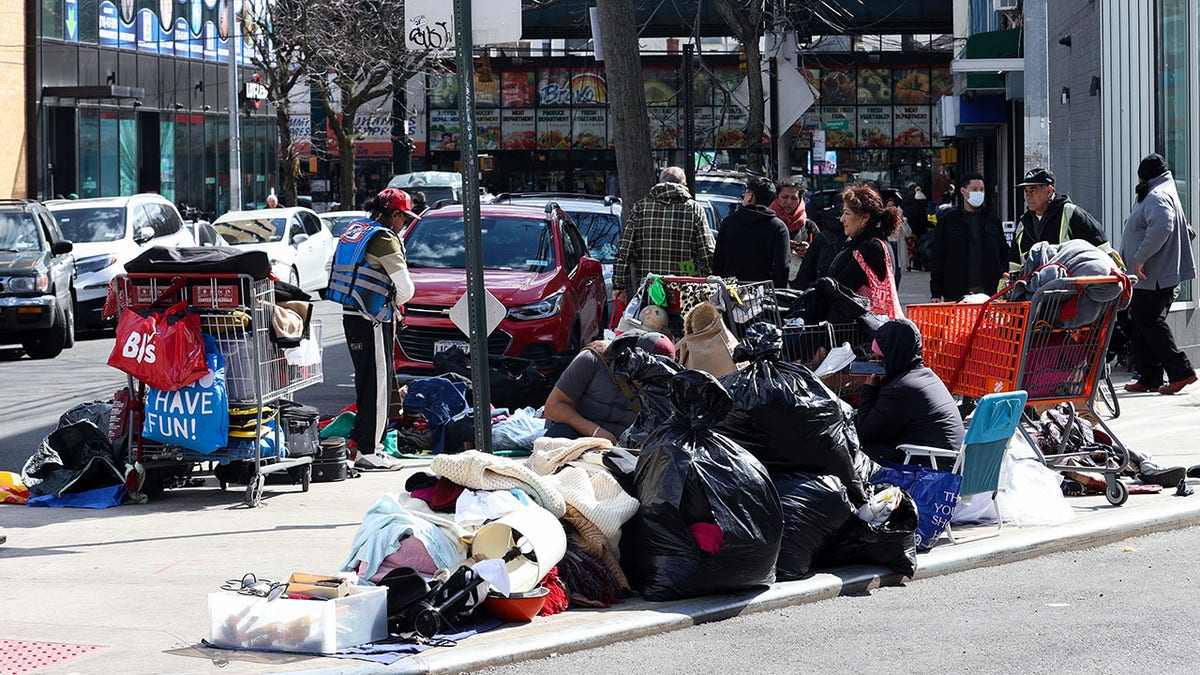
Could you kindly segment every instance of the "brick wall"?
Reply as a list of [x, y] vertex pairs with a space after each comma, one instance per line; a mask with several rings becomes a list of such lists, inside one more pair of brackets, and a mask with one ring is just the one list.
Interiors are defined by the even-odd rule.
[[0, 3], [0, 198], [27, 197], [26, 162], [26, 116], [25, 112], [26, 94], [24, 45], [26, 20], [25, 3], [8, 0]]
[[[1100, 8], [1090, 0], [1053, 0], [1049, 5], [1049, 93], [1051, 166], [1056, 175], [1058, 190], [1067, 194], [1077, 203], [1102, 221], [1111, 237], [1121, 229], [1121, 222], [1104, 222], [1101, 194], [1103, 176], [1101, 138], [1101, 97], [1089, 94], [1092, 76], [1101, 77]], [[1070, 90], [1069, 103], [1065, 105], [1060, 101], [1064, 86]], [[1060, 44], [1059, 39], [1067, 35], [1071, 37], [1071, 47]]]

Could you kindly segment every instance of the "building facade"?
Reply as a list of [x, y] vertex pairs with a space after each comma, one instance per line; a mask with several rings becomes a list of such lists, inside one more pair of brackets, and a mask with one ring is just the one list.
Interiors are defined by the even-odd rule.
[[22, 2], [10, 2], [0, 7], [0, 87], [6, 93], [0, 100], [0, 136], [3, 150], [0, 150], [0, 198], [22, 198], [28, 196], [27, 143], [28, 139], [27, 122], [31, 117], [27, 108], [27, 54], [29, 19]]
[[[176, 202], [214, 215], [238, 206], [261, 203], [278, 182], [278, 138], [274, 115], [267, 103], [244, 95], [254, 76], [250, 63], [252, 13], [264, 11], [267, 4], [234, 0], [234, 24], [230, 24], [225, 0], [120, 0], [36, 0], [27, 18], [35, 23], [29, 95], [34, 98], [29, 144], [29, 193], [42, 198], [76, 195], [81, 198], [157, 192]], [[230, 205], [229, 144], [231, 107], [240, 113], [242, 164], [241, 184], [243, 205]], [[240, 64], [236, 97], [231, 102], [230, 73], [231, 32], [233, 56]]]

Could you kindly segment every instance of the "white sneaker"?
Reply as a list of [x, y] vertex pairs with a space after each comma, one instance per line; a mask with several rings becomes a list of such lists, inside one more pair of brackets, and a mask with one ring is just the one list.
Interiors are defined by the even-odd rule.
[[387, 470], [392, 471], [399, 470], [403, 467], [403, 463], [398, 459], [382, 453], [378, 453], [366, 454], [360, 453], [354, 463], [355, 468], [370, 470]]

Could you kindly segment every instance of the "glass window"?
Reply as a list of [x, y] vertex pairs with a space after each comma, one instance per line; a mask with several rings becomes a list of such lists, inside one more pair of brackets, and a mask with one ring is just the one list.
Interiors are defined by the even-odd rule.
[[53, 212], [66, 239], [76, 243], [117, 241], [125, 237], [125, 210], [121, 208], [54, 208]]
[[159, 126], [160, 168], [160, 185], [159, 190], [163, 197], [173, 202], [176, 202], [176, 194], [175, 155], [176, 151], [175, 140], [175, 123], [171, 121], [160, 121]]
[[574, 228], [572, 224], [569, 220], [563, 219], [560, 223], [560, 229], [564, 260], [564, 266], [568, 273], [572, 272], [576, 269], [583, 254], [583, 248], [576, 239], [572, 237], [570, 233]]
[[116, 110], [100, 110], [100, 181], [99, 196], [114, 196], [119, 194], [120, 185], [119, 181], [120, 169], [119, 159], [120, 153], [119, 128]]
[[133, 195], [139, 191], [138, 178], [138, 160], [137, 153], [138, 141], [136, 120], [131, 111], [122, 111], [118, 124], [119, 132], [119, 195]]
[[135, 239], [142, 228], [149, 227], [153, 229], [153, 220], [150, 214], [145, 207], [141, 205], [130, 207], [130, 213], [132, 220], [132, 232]]
[[305, 213], [300, 213], [300, 218], [304, 225], [305, 232], [310, 235], [316, 235], [322, 230], [322, 224], [319, 218], [311, 214]]
[[179, 232], [183, 227], [183, 223], [179, 213], [173, 206], [166, 204], [160, 204], [159, 208], [162, 212], [164, 233], [169, 234], [174, 234]]
[[[1191, 222], [1197, 221], [1192, 211], [1190, 184], [1196, 178], [1191, 162], [1191, 135], [1197, 120], [1191, 119], [1190, 105], [1191, 91], [1196, 74], [1190, 72], [1190, 57], [1195, 41], [1189, 37], [1189, 19], [1190, 9], [1188, 0], [1160, 0], [1160, 33], [1157, 75], [1157, 151], [1164, 156], [1173, 174], [1183, 207]], [[1193, 285], [1189, 282], [1181, 286], [1180, 300], [1193, 299]]]
[[42, 18], [42, 36], [48, 38], [63, 39], [64, 35], [64, 29], [63, 14], [64, 4], [63, 0], [41, 0]]
[[215, 223], [215, 228], [222, 237], [232, 245], [245, 244], [257, 244], [282, 241], [285, 231], [288, 226], [288, 218], [243, 218], [226, 220]]
[[[483, 253], [483, 267], [489, 269], [520, 270], [534, 272], [542, 272], [553, 268], [557, 263], [552, 232], [548, 222], [542, 219], [524, 218], [496, 218], [486, 217], [482, 219]], [[405, 245], [409, 267], [465, 269], [464, 223], [462, 217], [428, 217], [415, 222], [405, 239]]]
[[100, 163], [100, 147], [99, 138], [100, 128], [98, 112], [95, 108], [84, 108], [80, 110], [79, 133], [79, 167], [78, 184], [80, 188], [78, 195], [82, 198], [90, 198], [99, 196]]
[[17, 252], [38, 250], [41, 246], [42, 237], [33, 218], [28, 213], [5, 213], [0, 215], [0, 251], [13, 251]]
[[615, 263], [616, 253], [621, 231], [621, 221], [619, 216], [611, 213], [571, 212], [570, 216], [575, 223], [587, 244], [588, 255], [601, 262], [611, 264]]
[[94, 44], [98, 43], [98, 0], [77, 0], [78, 26], [78, 38], [81, 43]]

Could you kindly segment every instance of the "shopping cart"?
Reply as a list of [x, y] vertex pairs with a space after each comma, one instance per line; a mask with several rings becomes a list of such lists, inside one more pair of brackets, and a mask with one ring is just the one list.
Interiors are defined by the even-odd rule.
[[[271, 405], [303, 388], [322, 381], [320, 320], [312, 321], [309, 334], [317, 355], [305, 361], [312, 365], [292, 365], [281, 348], [271, 340], [272, 314], [275, 304], [273, 282], [243, 274], [128, 273], [114, 279], [118, 310], [148, 311], [184, 300], [199, 314], [202, 330], [213, 337], [225, 360], [226, 389], [230, 407], [250, 410], [254, 420], [248, 444], [222, 448], [208, 454], [180, 447], [149, 442], [142, 438], [140, 415], [129, 415], [127, 457], [143, 465], [148, 475], [155, 469], [190, 469], [196, 463], [208, 463], [210, 469], [221, 462], [246, 461], [249, 472], [244, 501], [252, 507], [260, 504], [266, 474], [284, 472], [298, 476], [303, 491], [309, 490], [311, 456], [284, 457], [281, 419], [274, 419], [269, 454], [264, 454], [265, 425], [273, 416]], [[129, 409], [138, 410], [145, 399], [146, 386], [130, 377], [129, 386], [137, 400]]]
[[[703, 302], [713, 302], [721, 310], [724, 323], [739, 341], [749, 326], [760, 320], [780, 326], [780, 317], [774, 296], [774, 285], [771, 281], [745, 282], [717, 277], [694, 277], [647, 275], [636, 293], [628, 300], [633, 309], [623, 308], [617, 327], [617, 332], [649, 328], [640, 319], [643, 309], [652, 305], [662, 307], [667, 313], [669, 333], [677, 339], [684, 334], [684, 317], [690, 309]], [[660, 288], [663, 296], [654, 298], [653, 288]]]
[[[938, 374], [952, 393], [977, 398], [989, 393], [1026, 390], [1030, 405], [1067, 403], [1068, 419], [1057, 446], [1041, 445], [1035, 435], [1037, 420], [1025, 420], [1020, 430], [1046, 466], [1059, 471], [1086, 471], [1104, 473], [1107, 498], [1112, 505], [1124, 504], [1129, 490], [1118, 478], [1129, 461], [1129, 451], [1096, 413], [1095, 400], [1105, 373], [1106, 353], [1118, 310], [1128, 300], [1128, 280], [1122, 276], [1062, 277], [1044, 284], [1027, 302], [1006, 302], [1001, 300], [1016, 284], [1012, 284], [983, 304], [933, 304], [908, 306], [907, 315], [921, 330], [926, 364]], [[1079, 466], [1097, 461], [1095, 447], [1073, 453], [1067, 446], [1077, 427], [1076, 405], [1085, 405], [1095, 422], [1111, 439], [1098, 466]], [[1087, 291], [1101, 284], [1117, 284], [1123, 291], [1105, 300], [1094, 300]], [[1087, 319], [1081, 318], [1081, 303], [1088, 303]]]

